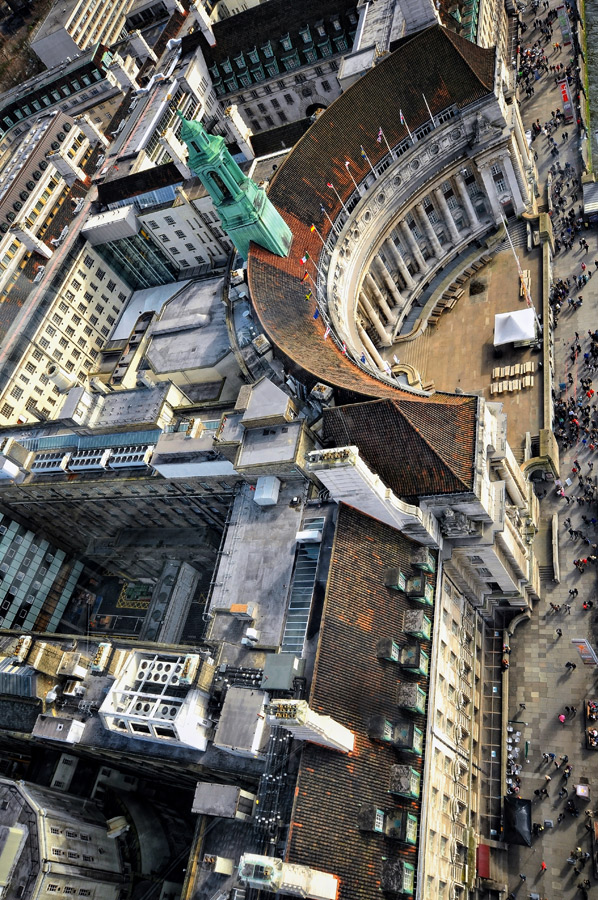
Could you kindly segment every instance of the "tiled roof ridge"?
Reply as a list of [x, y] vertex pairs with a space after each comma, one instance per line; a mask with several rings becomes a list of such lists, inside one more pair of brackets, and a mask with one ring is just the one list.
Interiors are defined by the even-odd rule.
[[[442, 444], [433, 444], [423, 432], [416, 422], [412, 419], [402, 407], [409, 404], [409, 400], [405, 398], [389, 400], [396, 407], [399, 412], [430, 449], [451, 472], [454, 476], [467, 490], [471, 490], [472, 485], [467, 483], [451, 461], [451, 457], [444, 454]], [[427, 412], [434, 403], [434, 398], [429, 398], [429, 402], [425, 407]], [[455, 408], [455, 405], [450, 406], [443, 404], [442, 409]], [[477, 398], [468, 398], [468, 400], [477, 400]], [[476, 418], [477, 416], [477, 407], [476, 409]]]
[[[442, 28], [443, 33], [450, 42], [466, 64], [485, 87], [491, 92], [494, 87], [494, 71], [491, 80], [488, 84], [479, 70], [477, 64], [479, 54], [475, 51], [493, 49], [494, 51], [494, 58], [496, 53], [495, 48], [481, 48], [447, 28], [443, 26], [432, 26]], [[464, 53], [465, 48], [464, 43], [472, 47], [471, 60]]]

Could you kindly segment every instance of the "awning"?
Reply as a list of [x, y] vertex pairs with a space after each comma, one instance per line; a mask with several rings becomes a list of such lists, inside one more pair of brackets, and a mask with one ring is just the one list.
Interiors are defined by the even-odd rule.
[[535, 313], [533, 309], [527, 308], [516, 311], [495, 315], [494, 342], [494, 346], [502, 345], [513, 342], [526, 341], [532, 341], [536, 338], [535, 319]]
[[598, 213], [598, 183], [592, 182], [583, 185], [583, 199], [584, 213], [587, 215], [594, 215]]
[[504, 799], [504, 839], [506, 843], [530, 847], [532, 842], [531, 839], [531, 801], [527, 799], [519, 798], [514, 795], [507, 795]]

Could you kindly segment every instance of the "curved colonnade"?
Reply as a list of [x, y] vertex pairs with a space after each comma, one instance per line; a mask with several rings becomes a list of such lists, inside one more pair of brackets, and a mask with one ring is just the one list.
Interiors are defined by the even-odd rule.
[[[395, 52], [346, 91], [314, 124], [286, 159], [270, 185], [269, 196], [289, 224], [294, 237], [290, 258], [281, 259], [253, 245], [249, 261], [249, 282], [254, 305], [265, 330], [293, 366], [347, 390], [371, 396], [382, 396], [397, 383], [387, 378], [390, 369], [381, 352], [396, 341], [419, 297], [448, 263], [499, 223], [504, 215], [523, 213], [533, 200], [531, 162], [517, 109], [507, 103], [497, 83], [494, 52], [471, 45], [437, 25], [405, 40]], [[435, 45], [438, 66], [420, 77], [413, 67], [422, 66], [422, 43]], [[365, 158], [354, 150], [367, 145]], [[413, 83], [431, 92], [427, 97]], [[310, 260], [300, 263], [306, 252]]]

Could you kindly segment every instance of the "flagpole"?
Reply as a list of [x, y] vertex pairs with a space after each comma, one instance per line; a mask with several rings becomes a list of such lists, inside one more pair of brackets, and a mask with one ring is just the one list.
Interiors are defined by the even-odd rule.
[[316, 280], [308, 273], [308, 278], [309, 278], [313, 285], [315, 289], [316, 293], [316, 301], [317, 303], [319, 299], [320, 289]]
[[506, 236], [516, 262], [520, 283], [523, 288], [524, 294], [526, 298], [527, 305], [531, 307], [534, 311], [535, 321], [540, 333], [544, 332], [541, 324], [531, 296], [528, 292], [523, 279], [523, 274], [518, 257], [509, 232], [507, 222], [501, 213], [501, 219], [505, 228]]
[[383, 139], [389, 153], [392, 157], [392, 151], [388, 142], [382, 129], [382, 127], [380, 127], [379, 131], [379, 135], [381, 135], [382, 139]]
[[340, 229], [338, 229], [328, 214], [324, 206], [322, 204], [321, 206], [321, 211], [325, 216], [329, 222], [332, 228], [336, 234], [340, 234]]
[[314, 224], [312, 222], [311, 229], [311, 230], [317, 234], [323, 246], [326, 248], [326, 243], [322, 236]]
[[349, 212], [337, 191], [333, 183], [328, 181], [327, 186], [331, 188], [335, 194], [338, 200], [346, 214], [349, 215]]
[[309, 256], [308, 259], [314, 266], [319, 275], [322, 280], [324, 277], [322, 271], [311, 256]]
[[422, 96], [424, 100], [426, 107], [434, 128], [436, 127], [436, 123], [434, 118], [429, 107], [427, 100], [424, 94], [422, 92]]
[[363, 145], [360, 146], [362, 158], [366, 159], [368, 163], [375, 178], [379, 177], [378, 176], [363, 146]]
[[345, 163], [345, 167], [358, 193], [359, 193], [359, 189], [357, 184], [351, 172], [349, 167], [351, 162], [347, 160]]
[[411, 132], [404, 116], [403, 115], [402, 110], [400, 110], [400, 120], [401, 124], [404, 124], [408, 132], [408, 134], [413, 144], [417, 143], [416, 142]]

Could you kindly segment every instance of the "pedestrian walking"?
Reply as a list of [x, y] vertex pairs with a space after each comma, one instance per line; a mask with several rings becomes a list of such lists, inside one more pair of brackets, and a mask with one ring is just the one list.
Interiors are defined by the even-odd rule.
[[545, 861], [542, 861], [541, 864], [541, 872], [543, 873], [546, 871], [547, 867]]
[[562, 712], [558, 717], [559, 720], [562, 725], [564, 725], [566, 721], [566, 717]]
[[567, 663], [566, 661], [565, 667], [570, 671], [572, 671], [576, 669], [576, 664], [570, 661], [568, 661]]
[[523, 873], [520, 873], [519, 878], [520, 876], [521, 881], [524, 882], [527, 880], [527, 876]]
[[557, 638], [561, 637], [563, 633], [561, 628], [558, 628], [555, 630], [555, 634]]

